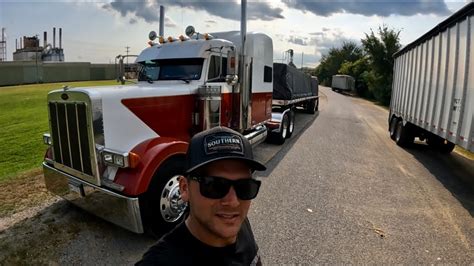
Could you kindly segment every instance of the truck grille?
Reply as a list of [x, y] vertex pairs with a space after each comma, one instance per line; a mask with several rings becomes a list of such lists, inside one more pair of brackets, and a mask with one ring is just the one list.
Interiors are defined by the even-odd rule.
[[54, 156], [54, 160], [59, 163], [93, 177], [91, 161], [91, 152], [89, 146], [90, 139], [87, 121], [87, 105], [82, 102], [62, 103], [64, 102], [50, 102], [49, 107], [51, 123], [52, 136]]

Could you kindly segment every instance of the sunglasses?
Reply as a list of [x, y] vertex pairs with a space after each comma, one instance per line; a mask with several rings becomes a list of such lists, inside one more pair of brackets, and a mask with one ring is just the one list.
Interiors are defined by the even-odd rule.
[[230, 180], [222, 177], [210, 176], [190, 176], [189, 178], [198, 182], [200, 186], [200, 192], [202, 196], [212, 199], [220, 199], [227, 195], [232, 185], [235, 191], [238, 198], [242, 200], [249, 200], [253, 199], [257, 196], [261, 182], [257, 180], [250, 178], [241, 179], [235, 180]]

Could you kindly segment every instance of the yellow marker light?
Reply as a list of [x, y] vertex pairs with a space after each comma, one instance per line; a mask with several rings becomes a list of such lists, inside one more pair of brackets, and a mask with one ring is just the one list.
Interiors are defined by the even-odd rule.
[[138, 165], [141, 159], [139, 155], [135, 153], [131, 152], [129, 154], [129, 167], [134, 168]]
[[159, 39], [159, 43], [161, 43], [161, 44], [165, 43], [165, 40], [163, 36], [160, 36]]
[[168, 37], [168, 42], [173, 42], [173, 37], [171, 36]]

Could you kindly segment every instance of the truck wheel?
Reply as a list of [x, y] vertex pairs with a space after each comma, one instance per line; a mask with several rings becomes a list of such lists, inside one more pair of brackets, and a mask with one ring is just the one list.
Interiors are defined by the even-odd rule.
[[143, 221], [146, 231], [153, 236], [158, 237], [172, 229], [184, 219], [187, 208], [187, 203], [183, 202], [181, 199], [179, 188], [179, 178], [185, 173], [185, 163], [184, 158], [181, 159], [173, 158], [160, 167], [160, 168], [155, 174], [151, 182], [147, 191], [139, 199]]
[[317, 100], [308, 100], [306, 103], [305, 108], [306, 106], [305, 111], [310, 114], [315, 114], [317, 110], [316, 101]]
[[390, 123], [389, 130], [390, 134], [390, 138], [393, 140], [395, 140], [396, 136], [397, 123], [398, 119], [395, 117], [393, 117]]
[[283, 117], [281, 124], [281, 128], [280, 132], [270, 134], [270, 142], [274, 143], [275, 144], [282, 145], [285, 141], [286, 137], [287, 139], [289, 124], [289, 120], [288, 113], [286, 113]]
[[289, 139], [292, 135], [294, 131], [294, 120], [295, 122], [294, 116], [295, 116], [293, 111], [289, 111], [288, 114], [289, 112], [289, 118], [288, 129], [286, 138], [288, 138]]
[[398, 146], [399, 145], [401, 147], [406, 147], [412, 143], [413, 143], [414, 139], [414, 138], [411, 134], [408, 127], [403, 125], [403, 121], [402, 120], [398, 120], [396, 128], [395, 136], [395, 140]]

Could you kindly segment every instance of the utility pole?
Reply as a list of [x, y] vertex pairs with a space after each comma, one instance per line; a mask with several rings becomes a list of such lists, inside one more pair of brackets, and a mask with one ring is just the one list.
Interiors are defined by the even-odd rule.
[[127, 60], [126, 64], [128, 65], [128, 59], [129, 51], [130, 47], [128, 46], [125, 47], [126, 49]]
[[303, 69], [303, 64], [304, 56], [304, 52], [302, 52], [301, 66], [301, 69]]

